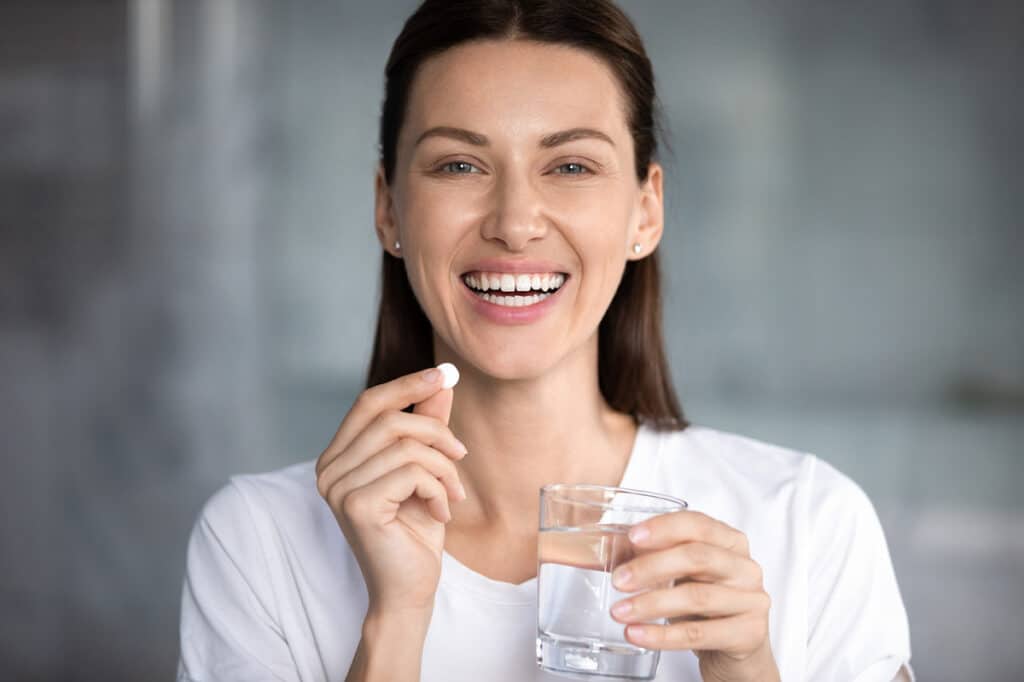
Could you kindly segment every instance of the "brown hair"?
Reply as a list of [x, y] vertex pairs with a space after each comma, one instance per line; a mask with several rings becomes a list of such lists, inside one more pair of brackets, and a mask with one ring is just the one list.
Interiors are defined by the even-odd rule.
[[[387, 183], [393, 182], [399, 133], [407, 108], [412, 82], [419, 66], [430, 57], [459, 44], [479, 39], [521, 39], [579, 47], [601, 58], [612, 69], [625, 95], [627, 123], [634, 141], [636, 178], [643, 183], [657, 148], [656, 101], [653, 71], [639, 35], [629, 18], [609, 0], [426, 0], [407, 21], [394, 44], [385, 71], [385, 93], [380, 122], [380, 158]], [[659, 263], [656, 251], [640, 261], [628, 261], [618, 288], [599, 326], [598, 365], [600, 391], [611, 407], [659, 429], [681, 429], [688, 426], [674, 392], [663, 344]], [[403, 261], [383, 251], [381, 294], [373, 352], [367, 376], [367, 387], [434, 365], [432, 326], [416, 300], [406, 274]]]

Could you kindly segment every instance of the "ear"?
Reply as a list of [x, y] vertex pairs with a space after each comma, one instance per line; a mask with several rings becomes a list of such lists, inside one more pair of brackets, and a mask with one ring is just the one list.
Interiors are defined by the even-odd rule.
[[[649, 166], [648, 176], [640, 188], [638, 220], [627, 244], [627, 251], [629, 260], [640, 260], [654, 251], [660, 241], [663, 232], [664, 218], [663, 183], [663, 170], [659, 163], [652, 162]], [[634, 252], [634, 244], [640, 244], [641, 248], [639, 253]]]
[[394, 217], [392, 192], [386, 180], [383, 165], [378, 165], [375, 180], [375, 221], [377, 237], [385, 251], [396, 257], [401, 258], [401, 251], [394, 246], [400, 239]]

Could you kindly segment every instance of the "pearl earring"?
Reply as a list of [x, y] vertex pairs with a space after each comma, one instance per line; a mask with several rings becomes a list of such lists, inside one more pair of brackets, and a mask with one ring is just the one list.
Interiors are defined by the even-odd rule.
[[635, 243], [632, 248], [633, 248], [633, 252], [636, 254], [640, 254], [642, 250], [642, 245], [639, 243]]
[[400, 242], [396, 240], [394, 247], [396, 250], [400, 250]]

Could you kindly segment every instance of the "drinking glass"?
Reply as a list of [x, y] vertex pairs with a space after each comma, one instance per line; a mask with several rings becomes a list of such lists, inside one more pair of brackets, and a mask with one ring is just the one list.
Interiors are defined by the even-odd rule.
[[[537, 662], [542, 669], [576, 678], [615, 677], [636, 680], [652, 680], [656, 674], [660, 651], [642, 648], [627, 642], [624, 635], [625, 626], [611, 619], [610, 608], [614, 603], [630, 594], [618, 591], [612, 586], [611, 575], [616, 567], [632, 559], [636, 553], [627, 535], [631, 526], [654, 516], [685, 509], [686, 502], [666, 495], [601, 485], [555, 484], [542, 487], [540, 494], [540, 522], [538, 546], [538, 607]], [[664, 623], [664, 618], [651, 622]]]

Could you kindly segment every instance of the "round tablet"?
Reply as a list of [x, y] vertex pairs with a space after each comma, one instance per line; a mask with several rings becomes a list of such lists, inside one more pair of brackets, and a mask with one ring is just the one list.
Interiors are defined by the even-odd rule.
[[442, 388], [448, 389], [453, 387], [459, 382], [459, 371], [453, 364], [445, 362], [441, 364], [436, 368], [442, 372]]

